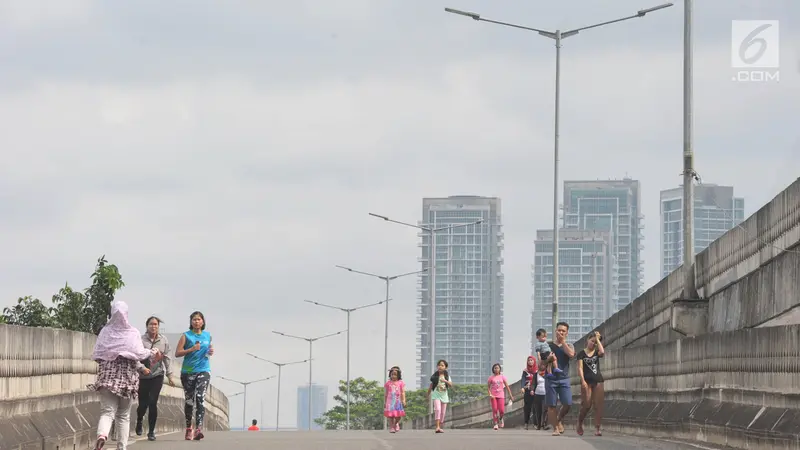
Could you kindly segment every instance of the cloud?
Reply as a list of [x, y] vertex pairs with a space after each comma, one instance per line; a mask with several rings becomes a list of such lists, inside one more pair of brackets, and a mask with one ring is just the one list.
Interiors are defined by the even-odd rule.
[[[47, 299], [67, 280], [76, 287], [86, 287], [95, 260], [103, 253], [120, 268], [128, 286], [119, 294], [130, 302], [135, 323], [158, 312], [170, 333], [182, 330], [191, 310], [204, 310], [219, 353], [214, 358], [214, 374], [252, 380], [275, 371], [243, 355], [248, 351], [276, 360], [306, 359], [308, 345], [272, 335], [273, 329], [301, 335], [327, 334], [344, 328], [344, 315], [302, 303], [303, 298], [349, 307], [383, 299], [383, 283], [333, 268], [336, 263], [386, 275], [419, 269], [416, 231], [369, 218], [370, 211], [410, 222], [419, 220], [421, 197], [472, 194], [501, 197], [505, 230], [505, 358], [513, 364], [528, 353], [531, 255], [535, 230], [552, 224], [553, 41], [445, 15], [441, 4], [352, 2], [352, 11], [295, 1], [281, 9], [246, 3], [186, 8], [179, 1], [155, 12], [145, 1], [137, 6], [92, 3], [88, 10], [3, 28], [0, 55], [7, 63], [0, 77], [0, 277], [0, 293], [6, 305], [29, 293]], [[682, 84], [680, 12], [677, 7], [665, 13], [565, 40], [562, 56], [561, 179], [637, 177], [643, 184], [646, 285], [658, 279], [658, 191], [679, 185], [682, 147]], [[765, 17], [788, 17], [794, 3], [759, 11], [740, 2], [717, 10], [697, 5], [698, 38], [695, 56], [695, 143], [697, 167], [705, 182], [734, 185], [751, 213], [794, 179], [800, 151], [797, 134], [788, 121], [798, 113], [798, 73], [785, 69], [780, 84], [746, 85], [730, 82], [728, 20], [757, 12]], [[451, 6], [482, 11], [498, 19], [525, 17], [567, 28], [651, 5], [643, 0], [620, 2], [610, 12], [602, 5], [551, 10], [521, 4], [490, 7], [477, 1]], [[413, 276], [392, 285], [390, 359], [413, 378], [416, 295]], [[383, 315], [380, 308], [353, 313], [352, 373], [380, 379], [383, 368]], [[315, 380], [332, 386], [344, 376], [344, 338], [337, 337], [316, 346]], [[297, 366], [283, 372], [283, 425], [294, 422], [294, 388], [306, 381], [307, 369]], [[258, 413], [258, 398], [264, 398], [268, 424], [273, 421], [274, 384], [251, 387], [247, 417]], [[795, 52], [792, 30], [784, 26], [784, 55]], [[232, 417], [238, 419], [241, 397], [232, 400]], [[238, 388], [217, 382], [231, 393]]]

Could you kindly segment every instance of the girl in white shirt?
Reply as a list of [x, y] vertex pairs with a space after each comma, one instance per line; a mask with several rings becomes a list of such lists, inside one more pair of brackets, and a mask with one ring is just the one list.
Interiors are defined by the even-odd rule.
[[536, 375], [536, 381], [533, 398], [534, 417], [533, 421], [537, 430], [545, 429], [545, 421], [546, 417], [544, 404], [546, 392], [545, 389], [545, 367], [540, 367], [538, 372]]

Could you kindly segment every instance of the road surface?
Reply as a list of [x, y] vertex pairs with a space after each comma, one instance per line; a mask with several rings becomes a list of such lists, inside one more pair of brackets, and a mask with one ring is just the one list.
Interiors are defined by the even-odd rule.
[[[550, 432], [529, 430], [509, 429], [500, 431], [486, 430], [447, 430], [442, 434], [435, 434], [431, 431], [405, 430], [395, 434], [379, 431], [373, 432], [361, 431], [273, 432], [269, 431], [255, 432], [223, 432], [209, 433], [205, 439], [199, 442], [188, 442], [183, 440], [183, 435], [178, 433], [162, 436], [155, 442], [136, 442], [132, 450], [169, 450], [185, 448], [195, 450], [254, 450], [259, 449], [316, 450], [518, 450], [522, 448], [530, 450], [696, 450], [701, 447], [686, 444], [607, 434], [597, 438], [590, 432], [581, 437], [568, 430], [565, 435], [557, 437], [550, 436]], [[108, 448], [113, 449], [113, 442], [108, 442]]]

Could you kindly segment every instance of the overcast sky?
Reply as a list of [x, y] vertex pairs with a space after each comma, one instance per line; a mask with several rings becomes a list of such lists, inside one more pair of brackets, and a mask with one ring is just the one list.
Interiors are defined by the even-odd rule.
[[[77, 288], [86, 288], [96, 259], [102, 254], [119, 266], [127, 285], [118, 297], [131, 303], [132, 318], [141, 329], [146, 315], [161, 314], [168, 332], [182, 331], [195, 308], [204, 311], [218, 351], [213, 363], [214, 374], [247, 380], [275, 373], [275, 369], [243, 355], [249, 351], [281, 362], [307, 358], [308, 345], [271, 334], [272, 329], [311, 337], [344, 329], [345, 315], [304, 304], [303, 299], [353, 306], [383, 299], [382, 282], [334, 269], [335, 263], [385, 275], [419, 270], [416, 232], [367, 217], [370, 211], [413, 223], [420, 219], [422, 197], [465, 194], [501, 197], [505, 230], [505, 348], [508, 373], [515, 374], [528, 354], [534, 231], [552, 225], [552, 124], [554, 69], [554, 42], [534, 34], [444, 13], [443, 6], [474, 10], [492, 18], [548, 29], [569, 29], [618, 17], [658, 4], [660, 0], [614, 0], [541, 2], [472, 0], [98, 1], [1, 0], [0, 7], [0, 305], [7, 306], [25, 294], [47, 300], [67, 281]], [[658, 281], [658, 191], [680, 184], [682, 141], [682, 3], [640, 19], [588, 31], [563, 41], [561, 179], [631, 178], [642, 180], [646, 287]], [[800, 5], [794, 0], [695, 1], [695, 164], [704, 182], [735, 185], [735, 194], [745, 197], [748, 216], [796, 178], [800, 160], [797, 119], [800, 108]], [[781, 83], [739, 83], [731, 81], [730, 19], [780, 19], [781, 31]], [[394, 285], [389, 359], [415, 380], [415, 282], [412, 276]], [[383, 378], [383, 314], [378, 308], [353, 314], [352, 376]], [[345, 376], [345, 339], [337, 336], [316, 345], [315, 381], [331, 386]], [[307, 365], [284, 369], [282, 426], [295, 424], [295, 387], [307, 380]], [[250, 388], [248, 419], [259, 416], [259, 401], [265, 400], [265, 421], [274, 423], [275, 383]], [[237, 426], [241, 416], [241, 395], [231, 402], [231, 416]], [[241, 389], [220, 379], [214, 384], [231, 394]]]

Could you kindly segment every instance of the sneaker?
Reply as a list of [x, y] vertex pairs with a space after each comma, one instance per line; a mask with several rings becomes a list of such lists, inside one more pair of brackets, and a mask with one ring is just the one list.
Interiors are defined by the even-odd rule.
[[504, 428], [504, 419], [501, 418], [499, 421], [499, 426], [500, 428]]
[[148, 441], [154, 441], [156, 440], [156, 436], [155, 435], [152, 431], [148, 433], [147, 437]]
[[187, 428], [186, 429], [185, 436], [185, 440], [192, 440], [193, 436], [193, 431], [191, 427]]
[[498, 425], [495, 423], [493, 426], [493, 430], [498, 430]]
[[137, 420], [135, 426], [135, 434], [138, 436], [142, 436], [143, 432], [143, 425], [141, 420]]
[[199, 441], [200, 440], [204, 438], [204, 433], [203, 435], [202, 430], [199, 426], [195, 431], [193, 440]]
[[105, 436], [99, 436], [97, 440], [95, 446], [95, 450], [100, 450], [104, 447], [105, 441], [106, 443], [107, 437]]

